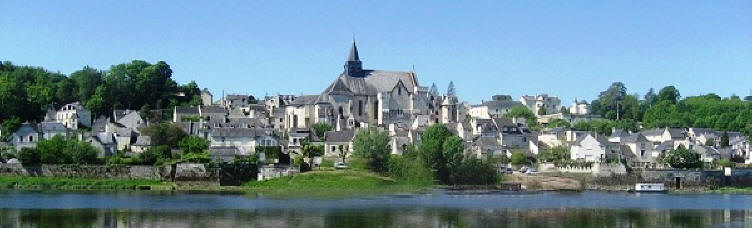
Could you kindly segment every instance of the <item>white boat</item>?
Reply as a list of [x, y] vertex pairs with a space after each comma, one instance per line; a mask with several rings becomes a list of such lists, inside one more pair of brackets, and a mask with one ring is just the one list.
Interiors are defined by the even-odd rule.
[[667, 192], [667, 190], [664, 184], [662, 183], [636, 183], [634, 191], [637, 192]]

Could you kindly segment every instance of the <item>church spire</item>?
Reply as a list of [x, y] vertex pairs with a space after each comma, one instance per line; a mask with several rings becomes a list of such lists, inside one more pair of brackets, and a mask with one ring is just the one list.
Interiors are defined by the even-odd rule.
[[344, 67], [345, 73], [346, 74], [352, 77], [364, 77], [362, 66], [362, 62], [360, 61], [358, 51], [354, 39], [353, 40], [352, 45], [346, 62], [345, 63]]
[[350, 61], [360, 61], [359, 58], [357, 47], [354, 38], [352, 44], [349, 54], [349, 55], [347, 59], [348, 63]]

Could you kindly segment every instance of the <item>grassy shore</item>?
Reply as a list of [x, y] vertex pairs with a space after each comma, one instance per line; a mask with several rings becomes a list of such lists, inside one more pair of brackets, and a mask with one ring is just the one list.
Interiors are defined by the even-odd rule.
[[41, 177], [0, 177], [0, 189], [36, 190], [173, 190], [174, 187], [172, 183], [150, 180], [120, 180], [98, 179], [76, 178]]
[[433, 186], [422, 184], [415, 184], [398, 182], [389, 178], [380, 176], [369, 172], [348, 170], [338, 170], [336, 171], [316, 171], [304, 173], [298, 175], [285, 177], [264, 181], [257, 181], [249, 182], [242, 186], [247, 192], [269, 197], [313, 197], [318, 198], [339, 197], [360, 195], [412, 193], [429, 189]]

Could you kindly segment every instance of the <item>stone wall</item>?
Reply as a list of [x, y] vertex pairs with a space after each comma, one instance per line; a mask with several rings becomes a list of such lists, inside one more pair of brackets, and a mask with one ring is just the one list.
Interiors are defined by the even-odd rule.
[[574, 173], [590, 174], [594, 176], [601, 177], [610, 177], [616, 175], [622, 175], [627, 174], [626, 169], [624, 165], [620, 163], [612, 164], [608, 164], [594, 163], [589, 166], [579, 166], [557, 167], [552, 163], [543, 163], [539, 165], [539, 171], [542, 172]]
[[256, 179], [256, 172], [255, 167], [246, 167], [241, 165], [231, 164], [223, 164], [216, 167], [207, 167], [203, 164], [196, 164], [182, 163], [158, 167], [137, 165], [130, 166], [122, 165], [115, 166], [95, 165], [52, 165], [30, 166], [25, 167], [20, 164], [4, 164], [0, 163], [0, 176], [48, 177], [83, 178], [120, 179], [137, 179], [170, 181], [179, 184], [212, 185], [238, 185], [243, 182]]

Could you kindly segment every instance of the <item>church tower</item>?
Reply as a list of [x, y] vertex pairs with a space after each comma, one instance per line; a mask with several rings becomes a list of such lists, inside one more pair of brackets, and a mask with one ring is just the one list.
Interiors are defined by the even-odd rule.
[[362, 66], [362, 62], [359, 59], [358, 51], [354, 39], [349, 54], [344, 66], [345, 74], [346, 74], [352, 77], [364, 77]]

